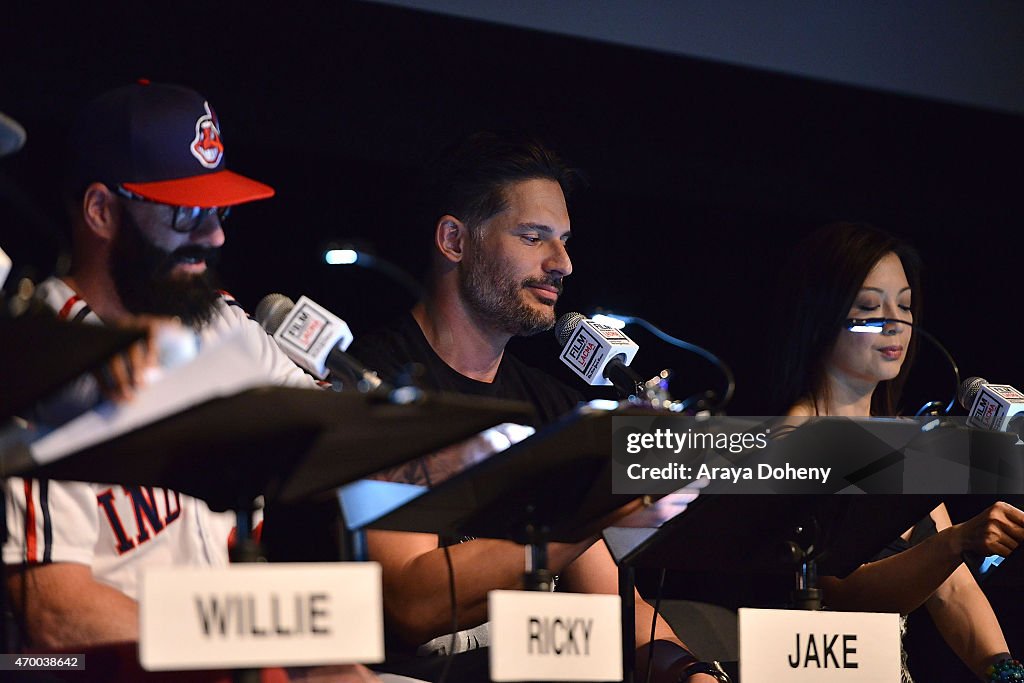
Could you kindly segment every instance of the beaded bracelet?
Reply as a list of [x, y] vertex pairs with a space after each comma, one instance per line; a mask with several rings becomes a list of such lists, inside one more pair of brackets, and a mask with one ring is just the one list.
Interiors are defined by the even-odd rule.
[[986, 670], [987, 681], [990, 683], [1024, 683], [1024, 666], [1019, 660], [1007, 658], [989, 666]]

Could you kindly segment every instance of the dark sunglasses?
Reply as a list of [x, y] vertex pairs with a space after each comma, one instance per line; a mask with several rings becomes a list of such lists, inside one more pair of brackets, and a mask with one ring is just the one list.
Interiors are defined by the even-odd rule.
[[116, 192], [121, 196], [131, 200], [166, 206], [172, 209], [172, 217], [171, 228], [176, 232], [185, 234], [193, 232], [209, 217], [215, 214], [221, 224], [230, 216], [231, 207], [215, 207], [207, 208], [170, 205], [148, 199], [128, 190], [120, 185], [116, 185]]

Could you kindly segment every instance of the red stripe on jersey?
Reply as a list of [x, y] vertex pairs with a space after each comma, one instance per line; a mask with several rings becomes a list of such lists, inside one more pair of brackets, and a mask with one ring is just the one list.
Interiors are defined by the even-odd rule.
[[75, 304], [81, 301], [81, 297], [76, 294], [69, 298], [60, 310], [57, 316], [62, 320], [66, 319], [70, 315], [71, 311]]
[[[227, 542], [227, 546], [229, 550], [233, 550], [236, 546], [238, 540], [237, 527], [233, 527], [229, 534]], [[252, 531], [252, 539], [258, 542], [261, 541], [263, 521], [260, 521], [254, 528]]]
[[23, 481], [24, 487], [26, 511], [25, 518], [26, 553], [27, 559], [30, 564], [38, 562], [37, 555], [37, 541], [36, 524], [35, 520], [36, 516], [34, 506], [32, 487], [32, 480], [28, 479]]

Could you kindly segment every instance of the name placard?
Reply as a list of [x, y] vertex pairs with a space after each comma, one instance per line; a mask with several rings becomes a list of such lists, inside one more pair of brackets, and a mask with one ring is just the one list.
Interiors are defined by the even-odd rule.
[[889, 683], [900, 680], [900, 643], [899, 618], [897, 614], [788, 610], [739, 609], [740, 679], [745, 683]]
[[618, 596], [517, 591], [491, 591], [487, 597], [491, 632], [490, 659], [491, 680], [496, 681], [619, 681], [622, 677], [621, 602]]
[[143, 571], [139, 598], [140, 620], [139, 663], [148, 670], [282, 666], [381, 662], [384, 657], [383, 622], [380, 566], [375, 563], [238, 564], [227, 568], [153, 568]]

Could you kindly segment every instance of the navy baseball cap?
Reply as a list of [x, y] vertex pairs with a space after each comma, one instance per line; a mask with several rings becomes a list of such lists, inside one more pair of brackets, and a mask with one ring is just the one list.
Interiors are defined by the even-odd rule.
[[81, 112], [72, 129], [70, 141], [70, 184], [78, 192], [91, 182], [101, 182], [111, 187], [119, 185], [146, 199], [166, 204], [207, 208], [235, 205], [274, 196], [274, 188], [225, 169], [225, 148], [217, 115], [201, 94], [184, 87], [141, 80], [134, 84], [108, 91], [94, 100]]

